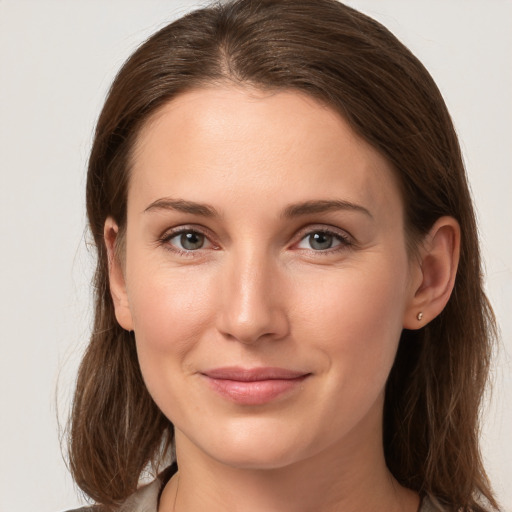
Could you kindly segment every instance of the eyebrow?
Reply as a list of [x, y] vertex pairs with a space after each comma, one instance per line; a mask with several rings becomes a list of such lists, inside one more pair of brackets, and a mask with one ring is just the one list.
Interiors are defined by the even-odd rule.
[[[289, 205], [284, 209], [281, 215], [282, 217], [289, 218], [332, 211], [343, 210], [354, 211], [363, 213], [373, 219], [373, 216], [369, 210], [362, 206], [347, 201], [339, 200], [312, 200]], [[153, 211], [164, 210], [172, 210], [211, 218], [220, 216], [218, 211], [211, 205], [181, 199], [161, 198], [151, 203], [144, 211], [144, 213]]]
[[218, 213], [214, 207], [210, 205], [180, 199], [162, 198], [151, 203], [144, 211], [144, 213], [152, 211], [165, 210], [172, 210], [207, 217], [214, 217], [218, 216]]
[[360, 205], [341, 200], [313, 200], [294, 204], [287, 206], [283, 212], [282, 216], [290, 218], [291, 217], [321, 213], [332, 211], [343, 210], [354, 211], [363, 213], [373, 219], [373, 216], [368, 209]]

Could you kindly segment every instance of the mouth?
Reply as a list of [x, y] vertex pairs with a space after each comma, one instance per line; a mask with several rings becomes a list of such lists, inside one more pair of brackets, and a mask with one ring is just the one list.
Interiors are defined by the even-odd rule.
[[310, 373], [282, 368], [270, 367], [245, 368], [235, 367], [225, 367], [208, 370], [202, 373], [211, 389], [229, 401], [242, 405], [262, 405], [273, 401], [279, 398], [283, 398], [300, 389], [302, 382], [312, 374]]

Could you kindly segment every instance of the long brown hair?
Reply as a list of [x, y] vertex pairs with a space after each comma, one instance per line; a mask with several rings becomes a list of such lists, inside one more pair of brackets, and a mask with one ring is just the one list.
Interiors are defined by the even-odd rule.
[[182, 92], [207, 84], [229, 81], [274, 90], [290, 89], [305, 92], [339, 112], [359, 135], [379, 151], [392, 164], [400, 184], [405, 207], [407, 235], [412, 247], [440, 216], [450, 215], [460, 223], [462, 235], [461, 256], [454, 291], [443, 313], [419, 331], [404, 331], [387, 385], [384, 412], [384, 443], [387, 466], [400, 483], [422, 494], [433, 495], [446, 510], [479, 511], [497, 507], [481, 461], [478, 442], [479, 407], [487, 377], [495, 330], [494, 318], [482, 288], [481, 266], [475, 218], [458, 141], [442, 96], [426, 69], [386, 28], [370, 18], [334, 0], [236, 0], [198, 10], [165, 27], [145, 42], [126, 62], [113, 83], [98, 122], [89, 163], [87, 183], [87, 212], [98, 255], [95, 279], [95, 321], [92, 336], [80, 368], [70, 426], [69, 460], [73, 476], [83, 491], [99, 503], [114, 506], [135, 490], [143, 468], [167, 455], [173, 436], [173, 427], [155, 405], [144, 386], [137, 359], [133, 334], [123, 330], [116, 321], [108, 284], [108, 264], [102, 229], [108, 215], [113, 217], [123, 232], [125, 225], [131, 149], [143, 124], [163, 105]]

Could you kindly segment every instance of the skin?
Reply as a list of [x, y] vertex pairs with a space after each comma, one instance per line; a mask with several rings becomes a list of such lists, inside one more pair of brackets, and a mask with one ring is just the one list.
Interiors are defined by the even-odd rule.
[[[267, 92], [225, 85], [185, 92], [158, 111], [142, 129], [133, 154], [122, 261], [116, 258], [115, 245], [119, 230], [113, 219], [106, 219], [105, 238], [111, 261], [111, 289], [118, 321], [126, 329], [135, 331], [138, 355], [145, 382], [153, 399], [175, 426], [179, 473], [165, 486], [159, 511], [329, 511], [418, 510], [418, 495], [398, 485], [385, 466], [382, 442], [382, 417], [384, 389], [403, 328], [419, 328], [442, 311], [452, 289], [458, 255], [458, 225], [452, 218], [440, 218], [413, 258], [407, 253], [402, 199], [391, 167], [378, 152], [358, 137], [337, 113], [297, 91]], [[287, 368], [307, 375], [298, 386], [261, 405], [240, 404], [217, 393], [208, 383], [203, 372], [223, 366]], [[185, 230], [196, 244], [183, 247]], [[324, 245], [315, 245], [314, 234]]]

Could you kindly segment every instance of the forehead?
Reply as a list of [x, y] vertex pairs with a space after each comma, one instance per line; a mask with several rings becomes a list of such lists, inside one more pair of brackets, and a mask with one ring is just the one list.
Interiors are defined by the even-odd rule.
[[242, 197], [260, 202], [263, 198], [289, 202], [319, 198], [338, 198], [339, 194], [345, 200], [383, 206], [394, 200], [400, 208], [401, 202], [391, 167], [379, 153], [356, 134], [337, 112], [305, 94], [295, 91], [271, 92], [236, 86], [216, 86], [186, 92], [163, 106], [142, 128], [133, 152], [129, 202], [143, 197], [146, 202], [154, 201], [160, 196], [183, 197], [190, 200], [218, 202], [228, 198], [233, 202]]

